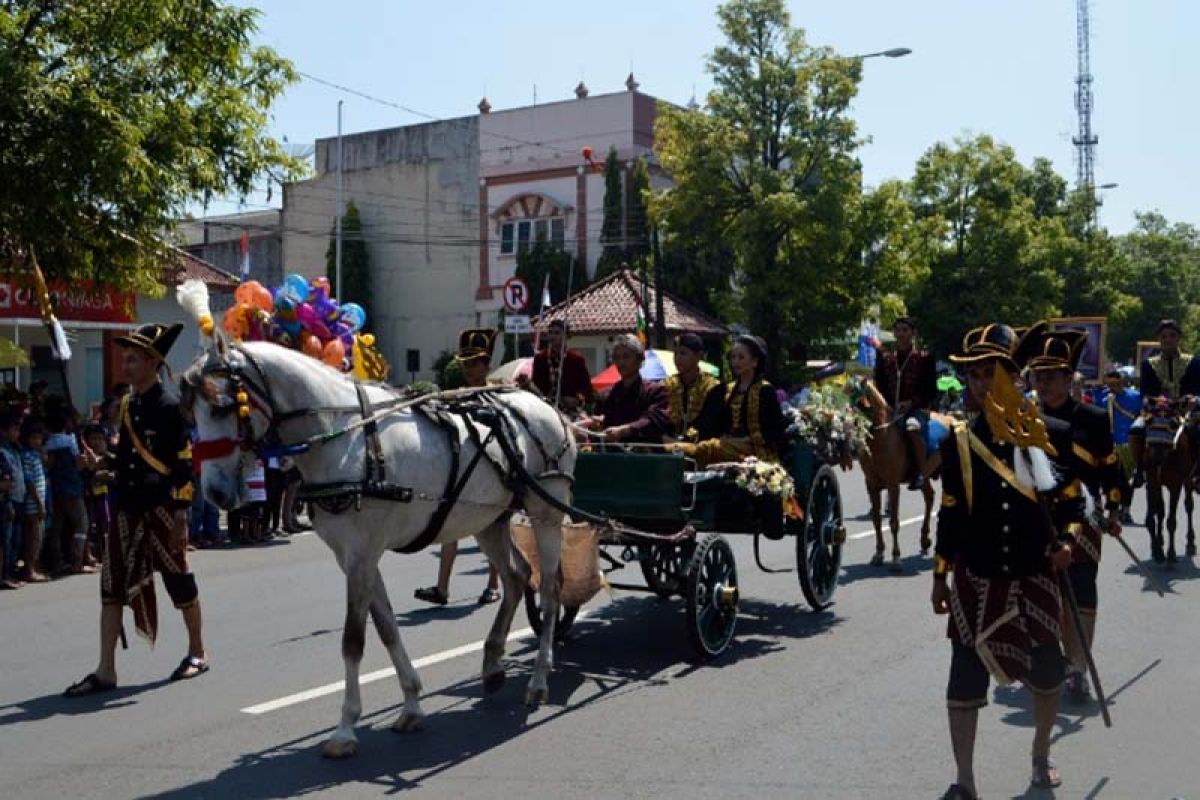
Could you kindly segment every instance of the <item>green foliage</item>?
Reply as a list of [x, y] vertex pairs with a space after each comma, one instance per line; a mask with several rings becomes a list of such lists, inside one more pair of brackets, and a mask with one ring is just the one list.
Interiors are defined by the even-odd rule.
[[878, 294], [877, 282], [862, 254], [876, 250], [875, 269], [892, 268], [891, 243], [876, 237], [888, 237], [898, 226], [884, 217], [899, 206], [886, 195], [877, 200], [862, 191], [856, 125], [847, 113], [861, 76], [861, 63], [806, 44], [804, 31], [792, 27], [782, 0], [731, 0], [717, 11], [725, 41], [707, 60], [715, 84], [707, 99], [708, 113], [661, 106], [656, 129], [656, 153], [675, 186], [655, 197], [651, 209], [664, 231], [669, 286], [696, 300], [691, 291], [706, 287], [705, 307], [717, 306], [713, 294], [726, 294], [738, 317], [767, 340], [774, 356], [787, 352], [802, 361], [809, 340], [843, 336]]
[[1109, 341], [1110, 352], [1124, 360], [1132, 359], [1137, 341], [1153, 339], [1158, 320], [1173, 317], [1185, 327], [1185, 345], [1194, 351], [1200, 344], [1200, 269], [1200, 233], [1195, 226], [1184, 223], [1170, 223], [1158, 212], [1137, 213], [1137, 227], [1117, 241], [1118, 252], [1128, 262], [1123, 290], [1136, 299], [1133, 311], [1121, 325], [1111, 326]]
[[648, 262], [651, 249], [651, 240], [650, 223], [648, 216], [647, 201], [651, 190], [650, 175], [645, 159], [640, 157], [635, 162], [631, 173], [627, 214], [626, 249], [626, 263], [636, 270]]
[[611, 147], [608, 153], [604, 168], [605, 190], [603, 205], [603, 218], [600, 239], [602, 246], [602, 253], [597, 264], [594, 278], [599, 279], [617, 271], [624, 260], [623, 245], [624, 236], [623, 225], [624, 204], [623, 199], [622, 166], [615, 147]]
[[360, 214], [354, 201], [350, 199], [342, 219], [342, 268], [344, 288], [336, 285], [336, 220], [332, 229], [326, 255], [327, 275], [333, 295], [340, 303], [355, 302], [365, 309], [368, 321], [372, 320], [372, 287], [369, 258], [362, 232], [362, 224]]
[[[539, 242], [529, 249], [518, 254], [516, 275], [524, 280], [530, 291], [531, 297], [528, 313], [535, 315], [539, 312], [543, 287], [548, 273], [550, 277], [549, 286], [552, 302], [556, 304], [566, 299], [569, 287], [571, 295], [577, 293], [588, 286], [586, 270], [572, 255], [545, 242]], [[573, 271], [573, 276], [568, 276], [569, 269]]]
[[456, 352], [447, 350], [442, 352], [435, 361], [432, 368], [437, 378], [437, 385], [443, 390], [456, 389], [465, 385], [465, 380], [460, 363], [454, 357]]
[[157, 290], [166, 252], [161, 240], [190, 203], [232, 193], [248, 195], [263, 174], [289, 178], [300, 168], [265, 131], [269, 106], [296, 76], [291, 64], [270, 49], [251, 45], [259, 12], [208, 0], [112, 0], [74, 3], [10, 0], [0, 5], [0, 248], [13, 254], [34, 250], [48, 275], [65, 279], [89, 278], [125, 288]]

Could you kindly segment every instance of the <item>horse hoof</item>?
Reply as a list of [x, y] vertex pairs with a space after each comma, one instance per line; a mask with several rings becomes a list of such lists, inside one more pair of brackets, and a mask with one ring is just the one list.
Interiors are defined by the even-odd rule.
[[931, 539], [926, 538], [922, 538], [920, 542], [920, 556], [927, 556], [932, 545]]
[[1188, 544], [1185, 551], [1187, 556], [1193, 557], [1197, 555], [1197, 548], [1195, 544]]
[[424, 715], [403, 712], [395, 721], [391, 726], [391, 731], [398, 733], [406, 733], [418, 731], [423, 727], [424, 721]]
[[1172, 550], [1167, 552], [1167, 561], [1169, 564], [1173, 564], [1177, 563], [1177, 556], [1176, 552]]
[[903, 570], [903, 566], [899, 558], [894, 558], [888, 563], [888, 568], [889, 572], [894, 573], [901, 573]]
[[332, 737], [324, 742], [321, 749], [321, 753], [323, 757], [333, 759], [339, 759], [351, 757], [356, 754], [357, 746], [357, 741], [353, 739], [345, 740], [340, 740]]
[[882, 552], [877, 552], [872, 558], [869, 562], [871, 566], [882, 566], [884, 562], [884, 557]]
[[539, 688], [529, 687], [526, 692], [525, 701], [526, 708], [535, 709], [548, 700], [548, 689], [544, 688]]
[[489, 695], [498, 692], [504, 685], [506, 681], [506, 676], [505, 672], [501, 671], [484, 676], [482, 681], [484, 693]]

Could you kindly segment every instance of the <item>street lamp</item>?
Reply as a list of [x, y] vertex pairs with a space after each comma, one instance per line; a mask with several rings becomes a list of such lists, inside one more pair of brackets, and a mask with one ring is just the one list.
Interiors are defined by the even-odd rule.
[[853, 56], [850, 58], [859, 60], [868, 58], [877, 57], [898, 58], [906, 56], [913, 52], [910, 48], [902, 47], [898, 47], [872, 53]]

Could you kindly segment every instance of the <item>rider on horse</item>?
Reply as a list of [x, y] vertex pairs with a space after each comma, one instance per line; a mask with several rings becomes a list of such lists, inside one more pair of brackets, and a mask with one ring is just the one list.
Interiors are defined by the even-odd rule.
[[881, 350], [877, 357], [874, 375], [875, 385], [889, 405], [898, 421], [902, 421], [907, 441], [915, 463], [915, 472], [909, 485], [909, 490], [919, 490], [924, 480], [926, 456], [925, 432], [929, 419], [929, 413], [935, 406], [937, 399], [936, 371], [934, 357], [927, 351], [915, 349], [914, 343], [917, 327], [915, 319], [906, 315], [896, 319], [893, 325], [894, 350]]
[[[1101, 554], [1102, 528], [1115, 536], [1120, 534], [1120, 510], [1128, 501], [1130, 490], [1115, 451], [1109, 421], [1100, 407], [1079, 402], [1070, 393], [1073, 377], [1087, 339], [1087, 332], [1072, 330], [1052, 331], [1048, 323], [1040, 322], [1031, 327], [1019, 344], [1016, 357], [1019, 364], [1030, 371], [1041, 408], [1046, 417], [1061, 420], [1071, 427], [1073, 469], [1093, 497], [1102, 497], [1106, 518], [1099, 522], [1098, 516], [1071, 530], [1074, 535], [1073, 557], [1068, 572], [1080, 609], [1088, 644], [1093, 643], [1098, 604], [1097, 577]], [[1070, 661], [1067, 680], [1069, 694], [1073, 702], [1084, 703], [1089, 696], [1083, 647], [1072, 625], [1063, 620], [1064, 642]]]
[[[1183, 331], [1175, 320], [1165, 319], [1160, 322], [1156, 330], [1161, 353], [1143, 361], [1140, 373], [1140, 390], [1144, 405], [1147, 409], [1161, 396], [1173, 401], [1186, 397], [1200, 395], [1200, 358], [1179, 351]], [[1146, 424], [1144, 418], [1134, 423], [1129, 433], [1129, 441], [1136, 468], [1133, 483], [1134, 488], [1141, 486], [1145, 480], [1143, 459], [1145, 454]]]

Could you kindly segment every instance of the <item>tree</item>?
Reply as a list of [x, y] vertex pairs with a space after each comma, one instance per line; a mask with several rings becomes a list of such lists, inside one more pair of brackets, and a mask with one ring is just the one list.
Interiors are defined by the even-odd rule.
[[600, 240], [602, 247], [602, 252], [596, 267], [595, 276], [597, 280], [619, 269], [624, 260], [623, 246], [625, 237], [624, 224], [624, 210], [622, 172], [622, 166], [615, 147], [611, 147], [606, 158], [604, 169], [605, 189], [603, 204], [603, 217]]
[[342, 273], [344, 288], [336, 284], [336, 220], [334, 225], [326, 255], [327, 265], [327, 275], [333, 295], [340, 303], [355, 302], [367, 312], [367, 320], [372, 319], [372, 286], [369, 257], [363, 236], [361, 218], [354, 200], [346, 203], [346, 211], [342, 218]]
[[32, 249], [49, 277], [93, 280], [130, 289], [158, 291], [166, 250], [162, 233], [171, 231], [189, 203], [232, 193], [248, 195], [264, 172], [287, 178], [299, 167], [265, 131], [270, 104], [296, 76], [291, 64], [268, 48], [250, 45], [259, 12], [207, 0], [115, 0], [71, 3], [9, 0], [0, 5], [0, 249], [18, 260]]
[[1011, 148], [985, 135], [933, 145], [919, 160], [906, 192], [914, 220], [908, 252], [926, 277], [910, 290], [909, 305], [918, 318], [923, 338], [942, 354], [958, 351], [965, 329], [994, 320], [1019, 325], [1061, 313], [1064, 281], [1059, 268], [1077, 254], [1079, 242], [1070, 235], [1064, 219], [1061, 199], [1065, 186], [1048, 168], [1048, 162], [1038, 162], [1031, 170], [1020, 164]]
[[647, 199], [651, 190], [650, 175], [645, 159], [640, 156], [635, 162], [630, 176], [626, 218], [626, 238], [625, 261], [631, 268], [637, 269], [644, 266], [649, 260], [651, 249], [651, 227], [647, 207]]
[[572, 255], [545, 242], [538, 242], [533, 247], [518, 253], [515, 275], [524, 280], [531, 293], [529, 313], [534, 314], [539, 312], [543, 287], [549, 274], [549, 289], [553, 304], [566, 299], [569, 290], [571, 294], [577, 293], [589, 285], [585, 269]]
[[874, 217], [889, 204], [870, 206], [862, 189], [856, 126], [847, 114], [861, 75], [861, 63], [806, 44], [804, 31], [792, 27], [782, 0], [731, 0], [718, 9], [719, 24], [726, 41], [707, 60], [714, 81], [705, 112], [661, 106], [656, 127], [656, 153], [675, 185], [655, 197], [652, 209], [672, 250], [670, 283], [702, 283], [693, 276], [675, 275], [674, 270], [689, 269], [689, 250], [715, 293], [729, 293], [741, 319], [766, 339], [773, 354], [789, 353], [802, 361], [809, 340], [845, 336], [877, 294], [877, 285], [864, 263], [863, 252], [890, 246], [867, 237], [892, 228]]
[[1152, 339], [1157, 323], [1164, 318], [1174, 318], [1185, 327], [1185, 345], [1194, 348], [1200, 344], [1200, 243], [1200, 230], [1187, 223], [1171, 223], [1157, 212], [1138, 212], [1136, 227], [1117, 241], [1117, 249], [1128, 262], [1124, 291], [1137, 299], [1136, 308], [1123, 323], [1110, 329], [1109, 350], [1123, 359], [1132, 359], [1138, 339]]

